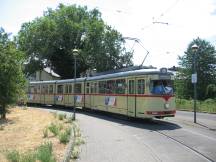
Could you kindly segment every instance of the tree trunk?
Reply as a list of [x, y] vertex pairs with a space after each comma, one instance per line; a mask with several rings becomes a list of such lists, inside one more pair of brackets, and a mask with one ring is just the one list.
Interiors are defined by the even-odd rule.
[[3, 105], [2, 105], [1, 109], [2, 107], [1, 114], [1, 119], [6, 119], [6, 107], [7, 106]]

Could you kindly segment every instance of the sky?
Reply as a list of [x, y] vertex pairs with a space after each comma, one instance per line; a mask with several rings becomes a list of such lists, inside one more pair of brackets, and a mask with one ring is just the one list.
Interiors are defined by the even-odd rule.
[[13, 35], [17, 34], [21, 27], [22, 23], [31, 21], [37, 17], [43, 16], [43, 12], [49, 7], [55, 9], [60, 2], [66, 5], [72, 5], [74, 4], [82, 6], [87, 6], [89, 10], [96, 8], [102, 13], [102, 17], [106, 24], [111, 26], [118, 31], [125, 37], [135, 38], [140, 40], [140, 43], [127, 39], [125, 45], [128, 50], [134, 49], [133, 61], [135, 65], [140, 65], [143, 61], [148, 51], [149, 53], [143, 65], [147, 66], [150, 65], [157, 67], [167, 67], [178, 66], [178, 56], [182, 56], [187, 49], [190, 42], [198, 37], [209, 41], [212, 45], [216, 46], [216, 0], [0, 0], [0, 26]]

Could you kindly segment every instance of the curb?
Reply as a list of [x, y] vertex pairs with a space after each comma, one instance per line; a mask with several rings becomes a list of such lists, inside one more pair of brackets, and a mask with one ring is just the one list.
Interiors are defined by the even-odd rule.
[[66, 150], [64, 157], [65, 158], [61, 161], [64, 162], [69, 162], [71, 157], [72, 150], [74, 145], [75, 140], [73, 139], [75, 139], [75, 135], [74, 128], [72, 128], [71, 131], [70, 139], [68, 144]]

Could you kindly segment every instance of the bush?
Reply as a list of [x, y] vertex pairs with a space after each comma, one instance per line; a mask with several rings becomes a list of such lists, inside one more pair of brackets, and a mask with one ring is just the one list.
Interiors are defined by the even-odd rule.
[[47, 142], [43, 144], [37, 149], [37, 159], [42, 162], [54, 162], [56, 161], [52, 153], [52, 144], [51, 142]]
[[66, 114], [59, 114], [58, 117], [59, 120], [62, 120], [66, 118]]
[[73, 148], [71, 156], [72, 159], [77, 159], [79, 157], [80, 151], [79, 147], [76, 146], [74, 147]]
[[67, 123], [72, 123], [73, 121], [73, 116], [69, 116], [65, 119], [67, 119], [66, 122]]
[[52, 132], [54, 136], [57, 136], [59, 132], [59, 129], [57, 125], [53, 123], [51, 123], [51, 125], [47, 128], [51, 131], [49, 132]]
[[76, 137], [75, 140], [75, 145], [79, 146], [80, 145], [85, 143], [84, 139], [81, 137]]
[[71, 131], [72, 129], [73, 128], [70, 127], [66, 128], [65, 132], [69, 135], [71, 135]]
[[65, 144], [69, 142], [70, 136], [66, 131], [64, 132], [59, 134], [59, 138], [60, 142], [61, 143]]

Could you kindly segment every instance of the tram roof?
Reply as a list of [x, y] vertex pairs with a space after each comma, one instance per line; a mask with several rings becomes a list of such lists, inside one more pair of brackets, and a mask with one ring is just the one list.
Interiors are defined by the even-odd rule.
[[[168, 71], [164, 73], [163, 71], [162, 73], [160, 69], [140, 69], [138, 70], [128, 71], [124, 72], [120, 72], [111, 74], [107, 74], [96, 76], [89, 77], [79, 78], [76, 79], [76, 82], [82, 82], [86, 80], [88, 81], [97, 80], [106, 79], [117, 78], [130, 76], [143, 75], [153, 75], [158, 74], [169, 75], [173, 75], [173, 73]], [[75, 79], [65, 79], [63, 80], [59, 80], [43, 81], [34, 81], [30, 83], [32, 84], [44, 84], [67, 83], [74, 83], [75, 81]]]
[[151, 75], [158, 74], [169, 75], [173, 75], [173, 73], [171, 72], [161, 72], [161, 70], [159, 69], [138, 69], [140, 70], [136, 70], [123, 72], [116, 73], [103, 75], [98, 76], [88, 77], [89, 78], [85, 79], [89, 81], [94, 80], [106, 79], [113, 78], [117, 78], [129, 76], [142, 75]]

